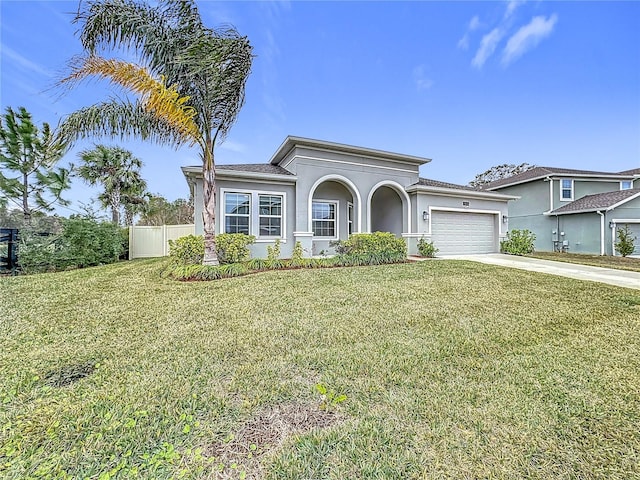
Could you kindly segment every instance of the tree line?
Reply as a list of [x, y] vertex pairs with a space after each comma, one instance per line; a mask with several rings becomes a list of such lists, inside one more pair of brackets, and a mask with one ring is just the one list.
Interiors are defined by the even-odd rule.
[[[64, 197], [64, 192], [70, 188], [71, 178], [76, 177], [100, 189], [97, 199], [101, 207], [108, 210], [115, 225], [132, 226], [136, 217], [139, 225], [180, 224], [193, 222], [193, 204], [191, 200], [179, 199], [172, 202], [159, 195], [148, 192], [146, 182], [141, 175], [142, 161], [129, 151], [119, 147], [100, 144], [82, 151], [78, 155], [79, 162], [66, 168], [57, 167], [57, 162], [68, 152], [68, 145], [55, 136], [49, 124], [45, 123], [38, 127], [27, 110], [23, 107], [16, 109], [7, 106], [6, 112], [0, 118], [0, 225], [7, 228], [33, 227], [35, 221], [39, 228], [48, 231], [54, 230], [55, 221], [45, 219], [56, 205], [68, 206], [69, 202]], [[95, 216], [95, 212], [86, 211], [87, 216]]]

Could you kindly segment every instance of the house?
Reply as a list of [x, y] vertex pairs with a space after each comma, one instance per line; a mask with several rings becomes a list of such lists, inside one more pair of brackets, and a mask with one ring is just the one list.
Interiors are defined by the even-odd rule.
[[[266, 256], [266, 247], [280, 238], [282, 256], [288, 257], [295, 243], [300, 241], [306, 256], [333, 252], [331, 241], [347, 238], [351, 233], [386, 231], [406, 239], [409, 253], [417, 253], [417, 241], [421, 238], [433, 241], [442, 254], [497, 252], [506, 231], [507, 202], [517, 197], [509, 194], [481, 191], [464, 186], [420, 178], [418, 169], [432, 160], [426, 158], [298, 137], [288, 136], [267, 164], [216, 165], [216, 193], [217, 202], [216, 233], [243, 233], [255, 235], [257, 241], [252, 247], [252, 256]], [[194, 196], [196, 234], [203, 234], [202, 212], [203, 198], [202, 170], [200, 166], [182, 168]]]
[[521, 199], [509, 204], [509, 229], [527, 229], [536, 234], [535, 248], [539, 251], [560, 250], [586, 254], [615, 255], [616, 230], [627, 226], [637, 238], [635, 254], [640, 254], [640, 168], [619, 172], [602, 172], [546, 167], [537, 167], [523, 173], [489, 183], [482, 190], [517, 196]]

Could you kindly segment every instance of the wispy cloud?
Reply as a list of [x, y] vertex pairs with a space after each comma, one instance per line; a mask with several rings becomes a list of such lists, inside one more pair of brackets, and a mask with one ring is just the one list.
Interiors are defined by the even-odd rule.
[[277, 125], [283, 122], [285, 118], [284, 101], [278, 89], [278, 84], [280, 53], [277, 38], [284, 17], [288, 16], [291, 10], [291, 3], [286, 1], [259, 2], [263, 20], [262, 21], [264, 40], [258, 55], [263, 64], [262, 82], [263, 86], [262, 100], [265, 107], [264, 114], [267, 118], [265, 122], [271, 125]]
[[480, 21], [477, 15], [470, 20], [466, 31], [462, 38], [458, 42], [458, 47], [464, 50], [467, 50], [469, 46], [469, 38], [471, 33], [480, 27]]
[[518, 7], [524, 4], [526, 0], [508, 0], [507, 2], [507, 6], [505, 11], [504, 18], [507, 19], [511, 17]]
[[558, 20], [558, 16], [554, 14], [547, 18], [540, 16], [533, 17], [529, 24], [522, 27], [512, 36], [508, 40], [503, 52], [502, 59], [502, 64], [506, 66], [521, 56], [526, 52], [534, 48], [545, 38], [551, 34]]
[[245, 153], [247, 150], [247, 146], [241, 143], [226, 139], [220, 146], [220, 148], [226, 150], [238, 153]]
[[418, 91], [422, 91], [430, 89], [434, 83], [432, 79], [427, 75], [426, 68], [424, 65], [417, 65], [413, 70], [412, 77]]
[[490, 56], [493, 54], [502, 38], [504, 37], [505, 33], [500, 27], [496, 27], [482, 38], [480, 46], [471, 62], [474, 67], [481, 68]]
[[0, 47], [0, 49], [4, 57], [9, 59], [20, 68], [46, 77], [53, 77], [54, 73], [50, 70], [30, 60], [11, 48], [3, 44]]

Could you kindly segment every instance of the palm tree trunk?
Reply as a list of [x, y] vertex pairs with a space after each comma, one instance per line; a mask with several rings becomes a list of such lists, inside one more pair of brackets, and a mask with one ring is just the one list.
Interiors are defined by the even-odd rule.
[[116, 189], [112, 192], [110, 201], [111, 205], [112, 221], [115, 224], [119, 226], [120, 224], [120, 193], [118, 189]]
[[215, 232], [216, 212], [215, 170], [213, 160], [213, 143], [205, 153], [206, 157], [203, 162], [203, 187], [204, 205], [203, 214], [204, 240], [204, 249], [203, 265], [218, 265], [219, 261], [217, 256], [216, 245]]

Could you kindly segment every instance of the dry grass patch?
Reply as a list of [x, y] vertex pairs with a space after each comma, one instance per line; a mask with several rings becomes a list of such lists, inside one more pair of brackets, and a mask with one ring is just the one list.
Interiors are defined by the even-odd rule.
[[263, 478], [265, 473], [262, 468], [260, 462], [261, 457], [271, 454], [283, 446], [295, 436], [306, 434], [314, 430], [327, 428], [341, 420], [341, 416], [338, 412], [319, 409], [318, 404], [288, 403], [262, 409], [246, 422], [242, 426], [235, 434], [231, 434], [223, 441], [212, 445], [205, 448], [205, 454], [216, 460], [218, 467], [218, 478], [235, 478], [239, 476], [248, 479], [258, 479]]

